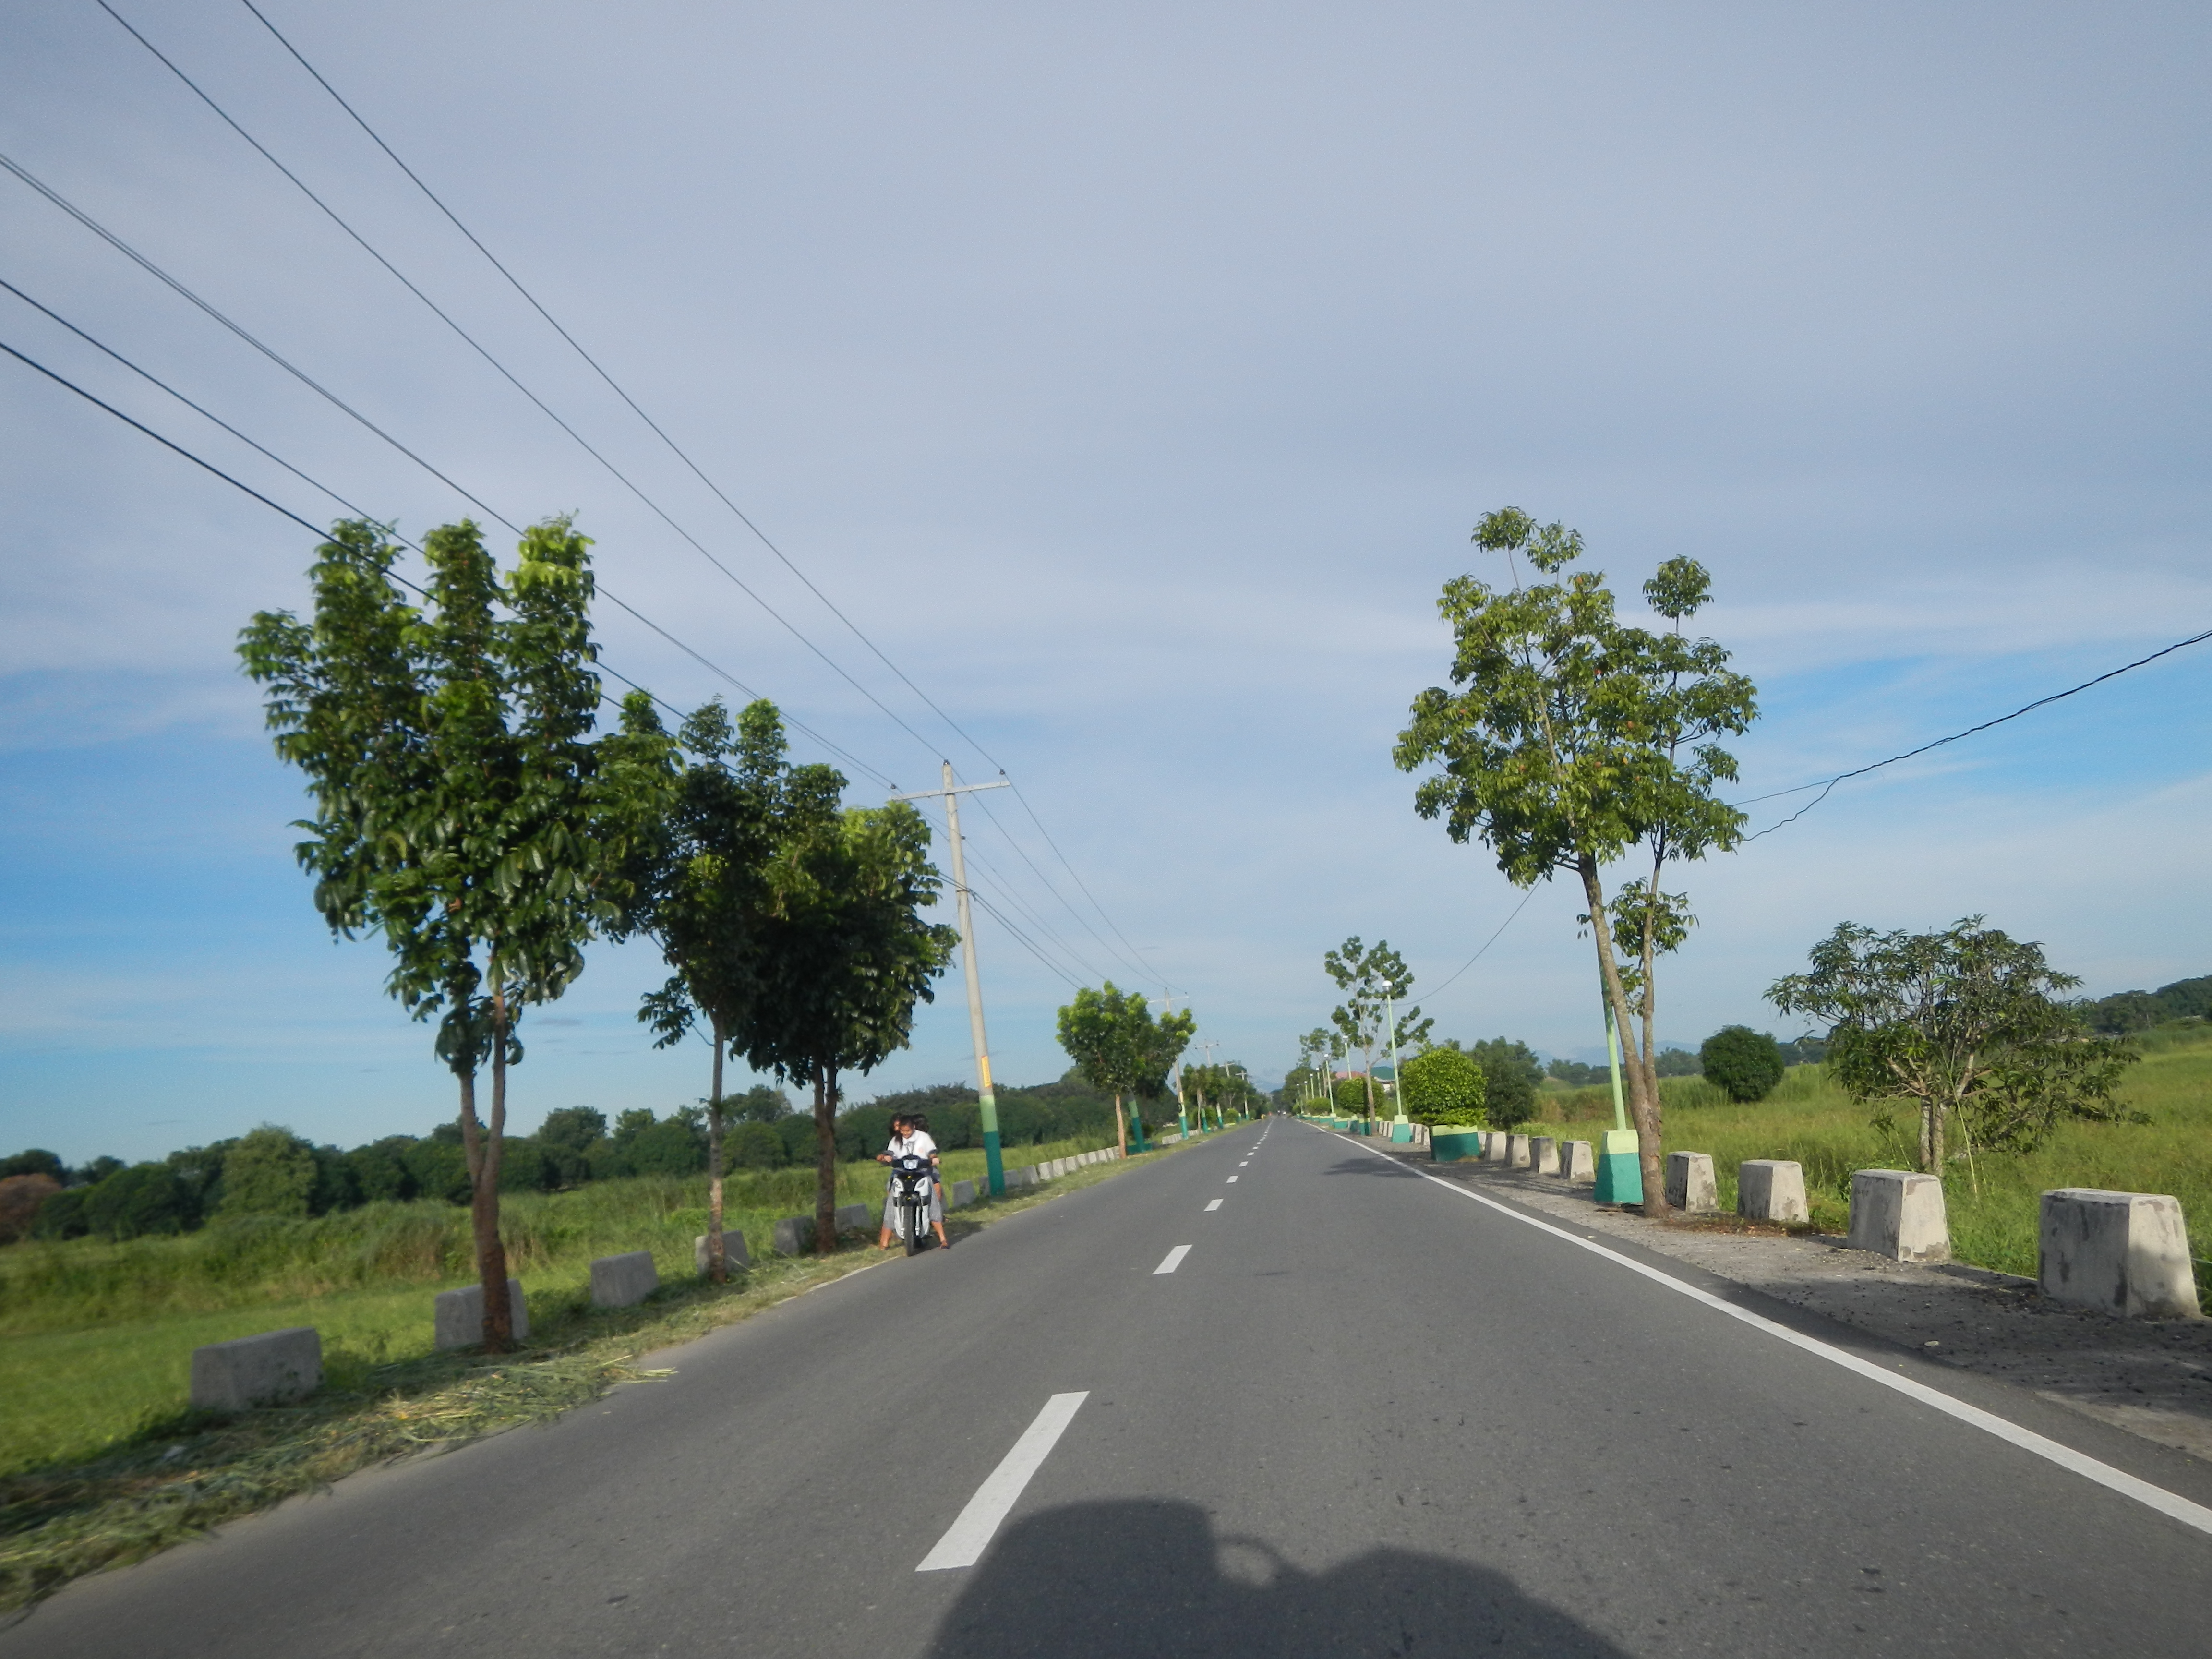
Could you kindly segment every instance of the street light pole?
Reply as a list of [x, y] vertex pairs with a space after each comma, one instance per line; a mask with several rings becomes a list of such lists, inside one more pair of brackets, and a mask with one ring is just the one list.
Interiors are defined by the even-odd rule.
[[1602, 1204], [1636, 1205], [1644, 1199], [1638, 1138], [1627, 1126], [1621, 1073], [1622, 1050], [1613, 1006], [1601, 985], [1606, 1016], [1612, 1091], [1615, 1109], [1616, 1128], [1603, 1134], [1594, 1194], [1595, 1201]]
[[963, 841], [957, 821], [957, 793], [1010, 786], [1006, 780], [976, 785], [956, 786], [951, 763], [942, 762], [942, 790], [893, 797], [904, 801], [942, 794], [947, 816], [949, 842], [973, 1047], [979, 1084], [980, 1119], [984, 1138], [988, 1191], [994, 1195], [1004, 1194], [1005, 1187], [1000, 1138], [988, 1055], [969, 888], [965, 879]]

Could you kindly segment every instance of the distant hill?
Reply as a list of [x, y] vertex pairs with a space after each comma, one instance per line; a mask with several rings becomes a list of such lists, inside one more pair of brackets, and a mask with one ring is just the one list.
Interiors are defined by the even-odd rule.
[[2124, 1035], [2179, 1019], [2212, 1018], [2212, 975], [2174, 981], [2153, 992], [2131, 989], [2081, 1005], [2083, 1016], [2095, 1030], [2112, 1035]]

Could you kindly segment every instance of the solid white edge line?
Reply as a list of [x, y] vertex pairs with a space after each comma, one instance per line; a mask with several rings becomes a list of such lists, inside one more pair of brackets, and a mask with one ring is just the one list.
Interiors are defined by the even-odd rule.
[[[2208, 1534], [2212, 1534], [2212, 1510], [1977, 1407], [1966, 1403], [1909, 1377], [1894, 1375], [1866, 1360], [1796, 1331], [1613, 1250], [1442, 1178], [1415, 1170], [1419, 1177], [1626, 1267], [1656, 1283], [1802, 1350], [1913, 1399]], [[1360, 1149], [1395, 1163], [1388, 1155], [1362, 1146]]]
[[1174, 1247], [1158, 1266], [1153, 1271], [1154, 1276], [1174, 1273], [1192, 1249], [1190, 1245], [1183, 1244]]
[[990, 1476], [987, 1477], [954, 1522], [915, 1569], [917, 1572], [963, 1568], [974, 1564], [1086, 1398], [1088, 1391], [1054, 1394]]

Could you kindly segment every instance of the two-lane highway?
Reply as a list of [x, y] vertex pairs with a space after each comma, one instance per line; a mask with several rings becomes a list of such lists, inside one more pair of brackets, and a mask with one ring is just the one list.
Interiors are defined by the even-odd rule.
[[[1905, 1377], [1933, 1370], [1799, 1319], [1785, 1332], [1696, 1299], [1638, 1267], [1303, 1123], [1281, 1119], [1238, 1130], [991, 1226], [951, 1251], [892, 1261], [667, 1356], [675, 1377], [629, 1388], [556, 1424], [352, 1481], [143, 1565], [75, 1586], [0, 1638], [0, 1656], [696, 1653], [849, 1656], [1517, 1653], [2201, 1654], [2212, 1608], [2212, 1537], [2192, 1523], [1836, 1362], [1837, 1347]], [[1982, 1382], [1935, 1379], [1972, 1403], [2189, 1503], [2212, 1503], [2204, 1467]]]

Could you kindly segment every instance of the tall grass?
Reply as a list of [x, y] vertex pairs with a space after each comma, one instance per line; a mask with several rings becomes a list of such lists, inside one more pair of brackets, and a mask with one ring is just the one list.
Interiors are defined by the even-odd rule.
[[[1955, 1161], [1943, 1173], [1954, 1255], [1977, 1264], [2025, 1275], [2035, 1273], [2039, 1194], [2051, 1188], [2082, 1187], [2173, 1194], [2182, 1204], [2197, 1259], [2212, 1258], [2212, 1030], [2200, 1024], [2147, 1031], [2136, 1042], [2145, 1058], [2127, 1072], [2118, 1094], [2145, 1122], [2065, 1124], [2033, 1154]], [[1662, 1079], [1663, 1147], [1712, 1154], [1723, 1208], [1735, 1206], [1737, 1169], [1746, 1158], [1786, 1158], [1803, 1164], [1814, 1225], [1836, 1232], [1848, 1225], [1850, 1175], [1868, 1167], [1909, 1168], [1917, 1126], [1908, 1107], [1894, 1113], [1885, 1128], [1876, 1109], [1851, 1102], [1818, 1065], [1791, 1067], [1772, 1096], [1759, 1103], [1741, 1105], [1701, 1078]], [[1609, 1086], [1540, 1095], [1532, 1127], [1610, 1124], [1613, 1110]]]
[[[321, 1334], [329, 1370], [415, 1360], [431, 1350], [431, 1294], [476, 1278], [467, 1210], [434, 1200], [375, 1204], [310, 1219], [234, 1218], [185, 1235], [128, 1241], [29, 1242], [0, 1249], [0, 1472], [89, 1456], [179, 1410], [186, 1396], [192, 1347], [289, 1325], [314, 1325]], [[555, 1194], [510, 1194], [501, 1199], [501, 1235], [535, 1316], [582, 1301], [592, 1258], [647, 1249], [665, 1284], [694, 1279], [693, 1238], [706, 1229], [707, 1181], [701, 1176], [616, 1179]], [[816, 1173], [810, 1168], [733, 1173], [726, 1184], [726, 1228], [744, 1237], [753, 1261], [767, 1261], [777, 1218], [814, 1212]], [[880, 1218], [884, 1172], [872, 1162], [839, 1165], [836, 1201], [869, 1205], [872, 1225]], [[981, 1151], [946, 1152], [943, 1159], [949, 1179], [979, 1177], [985, 1161]], [[1091, 1149], [1097, 1138], [1014, 1150], [1024, 1164]]]

